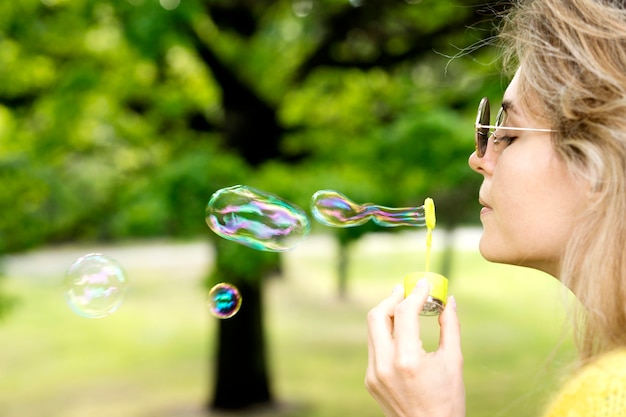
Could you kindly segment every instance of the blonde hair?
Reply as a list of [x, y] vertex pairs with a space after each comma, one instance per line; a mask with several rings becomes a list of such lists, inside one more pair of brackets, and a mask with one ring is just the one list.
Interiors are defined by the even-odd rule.
[[554, 147], [574, 174], [587, 178], [591, 186], [591, 197], [580, 203], [588, 206], [565, 251], [559, 278], [577, 297], [585, 310], [577, 339], [581, 358], [587, 360], [599, 353], [626, 345], [626, 205], [626, 12], [624, 2], [613, 0], [531, 0], [519, 3], [503, 20], [501, 36], [505, 50], [505, 65], [521, 68], [519, 89], [522, 100], [536, 100], [541, 104], [530, 108], [534, 117], [542, 117], [560, 132], [553, 136]]

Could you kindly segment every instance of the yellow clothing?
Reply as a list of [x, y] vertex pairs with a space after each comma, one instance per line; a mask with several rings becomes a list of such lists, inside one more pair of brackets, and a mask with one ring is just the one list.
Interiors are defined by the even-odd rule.
[[567, 381], [548, 409], [544, 417], [626, 417], [626, 349], [620, 349], [603, 355], [583, 367]]

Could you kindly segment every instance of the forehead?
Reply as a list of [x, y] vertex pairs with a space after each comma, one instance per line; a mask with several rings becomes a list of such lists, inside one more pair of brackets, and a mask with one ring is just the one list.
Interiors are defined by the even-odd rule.
[[520, 110], [516, 104], [518, 95], [519, 76], [520, 70], [518, 70], [508, 86], [505, 92], [503, 98], [502, 107], [508, 114], [515, 113], [520, 113]]

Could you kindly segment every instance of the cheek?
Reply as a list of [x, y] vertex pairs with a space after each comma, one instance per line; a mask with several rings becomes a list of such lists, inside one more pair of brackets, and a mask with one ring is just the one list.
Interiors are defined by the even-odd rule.
[[541, 227], [538, 227], [537, 220], [532, 204], [525, 204], [529, 201], [522, 199], [520, 194], [512, 195], [508, 193], [502, 193], [494, 202], [493, 212], [483, 218], [483, 235], [481, 239], [479, 248], [484, 257], [493, 262], [518, 263], [518, 259], [525, 257], [528, 250], [535, 245], [538, 239], [542, 236]]
[[584, 185], [571, 178], [563, 164], [554, 156], [538, 160], [519, 158], [516, 164], [500, 165], [503, 169], [493, 174], [491, 191], [494, 200], [494, 211], [490, 217], [484, 219], [484, 234], [480, 244], [481, 253], [489, 260], [533, 266], [540, 264], [551, 264], [558, 262], [582, 210], [582, 204]]
[[517, 204], [510, 207], [517, 207], [520, 211], [495, 212], [483, 221], [484, 228], [483, 235], [480, 241], [479, 250], [485, 259], [494, 262], [540, 268], [550, 268], [558, 263], [566, 242], [570, 235], [571, 223], [560, 219], [542, 210], [537, 211], [532, 203], [525, 208], [520, 207], [524, 204]]
[[506, 152], [502, 154], [491, 179], [490, 195], [494, 211], [483, 219], [484, 234], [480, 247], [484, 255], [489, 259], [504, 262], [518, 263], [521, 258], [535, 257], [538, 251], [546, 251], [550, 245], [550, 241], [554, 236], [553, 226], [557, 220], [554, 211], [559, 199], [554, 192], [558, 193], [560, 173], [556, 168], [553, 158], [536, 158], [542, 154], [535, 149], [527, 152], [523, 147], [517, 147], [514, 152]]

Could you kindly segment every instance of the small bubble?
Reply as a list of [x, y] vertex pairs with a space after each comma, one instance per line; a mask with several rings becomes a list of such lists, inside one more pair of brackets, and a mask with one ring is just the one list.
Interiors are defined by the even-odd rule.
[[226, 319], [235, 315], [240, 309], [242, 302], [242, 298], [238, 289], [234, 285], [226, 283], [219, 283], [211, 289], [208, 295], [208, 302], [211, 313], [216, 317], [222, 319]]
[[114, 312], [121, 306], [128, 282], [120, 266], [115, 260], [98, 253], [92, 253], [79, 258], [69, 267], [64, 280], [64, 286], [67, 303], [74, 312], [82, 317], [93, 318], [104, 317]]

